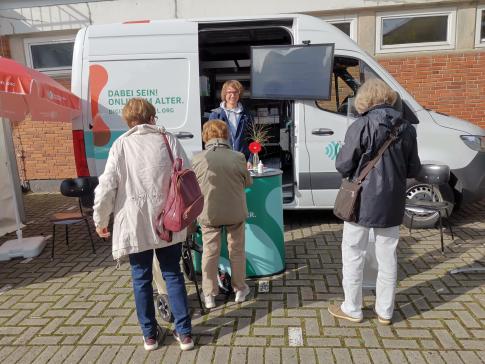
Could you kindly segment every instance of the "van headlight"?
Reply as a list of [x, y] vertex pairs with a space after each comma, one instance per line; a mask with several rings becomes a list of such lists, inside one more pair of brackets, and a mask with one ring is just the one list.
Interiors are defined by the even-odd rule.
[[473, 135], [461, 135], [460, 137], [467, 146], [476, 151], [478, 151], [485, 152], [485, 136]]

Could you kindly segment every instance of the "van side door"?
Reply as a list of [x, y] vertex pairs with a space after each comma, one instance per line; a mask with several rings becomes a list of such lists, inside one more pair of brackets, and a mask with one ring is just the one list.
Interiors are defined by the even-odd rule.
[[201, 135], [198, 46], [198, 27], [196, 22], [184, 21], [157, 21], [144, 24], [117, 24], [88, 28], [88, 44], [84, 55], [86, 66], [83, 71], [88, 75], [87, 79], [89, 99], [89, 109], [86, 122], [89, 126], [85, 133], [86, 152], [91, 175], [99, 175], [103, 172], [110, 147], [115, 140], [128, 129], [121, 115], [123, 107], [130, 98], [137, 97], [145, 98], [155, 106], [158, 119], [157, 123], [176, 135], [189, 155], [202, 149]]
[[348, 128], [357, 116], [353, 106], [353, 101], [359, 87], [366, 79], [378, 77], [370, 67], [363, 61], [355, 56], [355, 53], [340, 50], [335, 52], [333, 65], [332, 86], [332, 95], [330, 100], [323, 101], [319, 100], [305, 102], [304, 108], [305, 136], [305, 145], [308, 151], [310, 162], [309, 172], [300, 171], [300, 188], [311, 188], [313, 200], [316, 207], [323, 208], [333, 208], [336, 196], [341, 183], [341, 177], [335, 168], [335, 161], [342, 145]]

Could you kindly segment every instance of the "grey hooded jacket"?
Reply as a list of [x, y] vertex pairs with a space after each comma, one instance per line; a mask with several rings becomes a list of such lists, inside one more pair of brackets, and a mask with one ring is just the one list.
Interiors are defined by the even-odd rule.
[[387, 140], [394, 125], [401, 123], [398, 128], [398, 139], [390, 145], [376, 165], [367, 176], [362, 185], [361, 197], [357, 224], [368, 227], [379, 227], [383, 228], [400, 225], [403, 219], [406, 195], [406, 179], [416, 177], [421, 167], [417, 149], [417, 141], [416, 130], [408, 121], [401, 119], [401, 113], [388, 105], [379, 105], [370, 109], [354, 122], [347, 131], [345, 138], [345, 142], [336, 159], [336, 168], [344, 178], [355, 179], [370, 160], [375, 157], [379, 149]]

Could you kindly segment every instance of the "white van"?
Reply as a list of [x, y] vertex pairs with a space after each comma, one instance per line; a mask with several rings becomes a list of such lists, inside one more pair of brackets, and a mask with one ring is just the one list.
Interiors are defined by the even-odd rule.
[[[157, 107], [158, 122], [179, 137], [188, 152], [202, 150], [201, 127], [211, 109], [219, 105], [220, 89], [225, 80], [234, 79], [240, 80], [246, 89], [242, 101], [252, 111], [256, 122], [267, 124], [272, 138], [264, 150], [262, 160], [267, 165], [281, 168], [283, 172], [283, 196], [285, 209], [332, 209], [341, 178], [335, 168], [335, 159], [349, 124], [354, 120], [347, 107], [359, 86], [369, 77], [379, 77], [400, 94], [404, 116], [416, 124], [421, 161], [449, 164], [453, 174], [449, 185], [437, 192], [438, 198], [450, 201], [471, 201], [485, 196], [485, 132], [480, 127], [458, 119], [424, 109], [377, 62], [341, 31], [319, 19], [304, 15], [280, 15], [276, 16], [217, 19], [143, 21], [91, 26], [81, 29], [76, 37], [73, 60], [72, 91], [83, 100], [82, 116], [74, 121], [73, 130], [77, 175], [99, 176], [103, 171], [110, 146], [128, 128], [119, 116], [124, 103], [132, 97], [146, 97]], [[299, 61], [284, 56], [313, 45], [315, 52], [301, 53], [308, 63], [308, 73], [302, 74]], [[431, 196], [430, 187], [411, 180], [408, 191], [409, 197], [419, 194]], [[415, 226], [433, 224], [437, 216], [424, 216], [415, 219]], [[271, 75], [255, 73], [256, 63], [260, 72], [262, 60]], [[265, 83], [276, 92], [263, 96]], [[258, 98], [250, 93], [257, 81]], [[274, 85], [275, 77], [283, 84]], [[294, 74], [300, 74], [302, 79], [295, 79]]]

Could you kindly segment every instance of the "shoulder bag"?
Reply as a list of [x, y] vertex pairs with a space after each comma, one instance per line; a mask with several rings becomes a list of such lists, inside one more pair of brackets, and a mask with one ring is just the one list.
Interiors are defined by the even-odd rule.
[[337, 195], [334, 206], [334, 215], [343, 220], [349, 222], [356, 222], [358, 219], [358, 213], [360, 205], [360, 195], [363, 181], [380, 159], [385, 151], [397, 138], [397, 130], [400, 124], [395, 125], [391, 132], [389, 137], [379, 150], [377, 155], [365, 167], [354, 181], [350, 181], [347, 179], [342, 179], [342, 183]]

